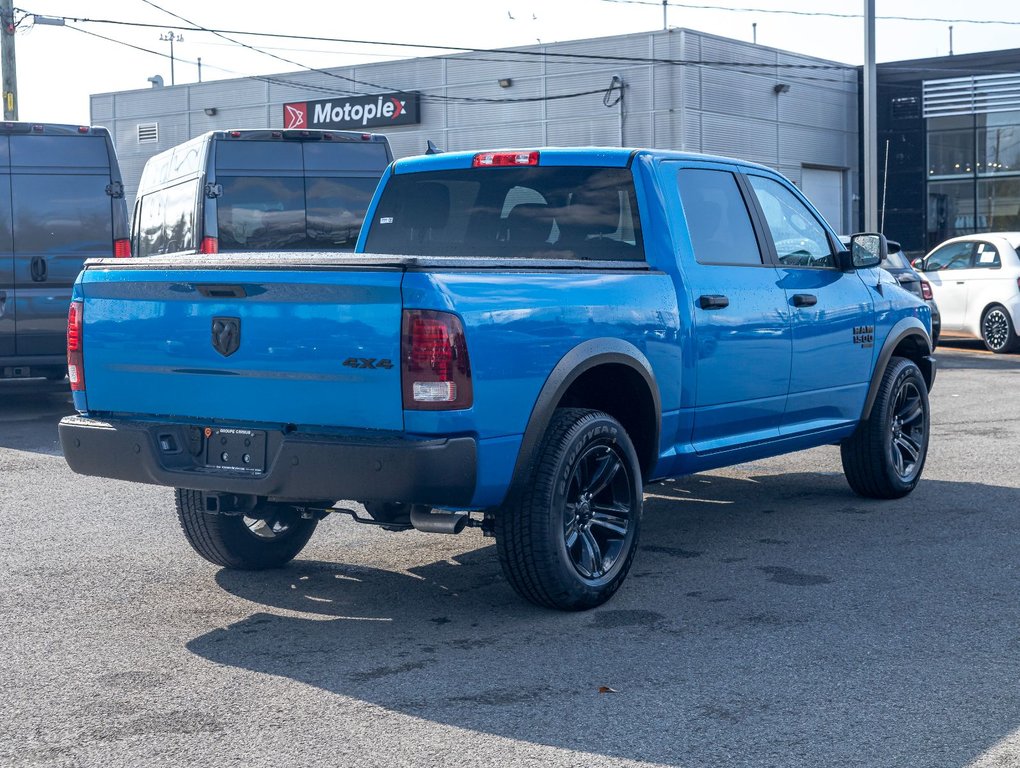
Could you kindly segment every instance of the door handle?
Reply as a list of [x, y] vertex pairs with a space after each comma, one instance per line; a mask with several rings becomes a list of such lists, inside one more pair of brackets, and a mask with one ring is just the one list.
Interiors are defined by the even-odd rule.
[[792, 298], [792, 302], [795, 307], [802, 307], [813, 306], [817, 304], [817, 297], [812, 294], [794, 294]]
[[35, 282], [42, 282], [46, 280], [47, 274], [47, 264], [45, 258], [36, 256], [32, 259], [30, 268], [32, 280]]
[[721, 309], [727, 307], [729, 303], [728, 297], [724, 295], [703, 295], [699, 297], [698, 301], [700, 308], [708, 310], [713, 309]]

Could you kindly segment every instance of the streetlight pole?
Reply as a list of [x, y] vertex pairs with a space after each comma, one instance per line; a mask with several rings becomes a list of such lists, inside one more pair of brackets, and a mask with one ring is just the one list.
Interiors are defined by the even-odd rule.
[[168, 31], [168, 32], [160, 35], [160, 41], [169, 42], [170, 46], [171, 80], [171, 85], [175, 85], [174, 64], [174, 42], [183, 42], [183, 36], [172, 31]]
[[865, 29], [864, 34], [865, 50], [863, 80], [863, 164], [864, 230], [870, 232], [877, 231], [877, 134], [876, 95], [875, 30], [875, 0], [864, 0], [864, 13]]

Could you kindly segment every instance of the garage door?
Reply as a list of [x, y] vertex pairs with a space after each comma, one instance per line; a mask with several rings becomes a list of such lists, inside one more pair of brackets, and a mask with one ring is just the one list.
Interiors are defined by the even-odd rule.
[[844, 192], [843, 187], [844, 171], [837, 170], [803, 167], [801, 189], [812, 203], [839, 235], [844, 233]]

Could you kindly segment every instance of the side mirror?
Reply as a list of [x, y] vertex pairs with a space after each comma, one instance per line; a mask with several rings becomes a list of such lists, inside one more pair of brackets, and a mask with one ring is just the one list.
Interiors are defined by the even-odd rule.
[[851, 236], [848, 250], [837, 254], [838, 265], [841, 270], [847, 272], [857, 269], [865, 269], [879, 266], [880, 262], [887, 258], [889, 252], [888, 243], [884, 235], [876, 233], [859, 233]]

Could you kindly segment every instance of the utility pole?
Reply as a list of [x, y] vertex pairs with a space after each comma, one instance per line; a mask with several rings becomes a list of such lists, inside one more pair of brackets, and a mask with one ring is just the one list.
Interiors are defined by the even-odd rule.
[[169, 42], [170, 44], [171, 81], [171, 85], [175, 85], [174, 66], [174, 42], [183, 42], [183, 36], [172, 31], [160, 35], [160, 41]]
[[865, 26], [864, 35], [865, 49], [863, 79], [863, 166], [864, 230], [868, 232], [877, 232], [877, 141], [875, 35], [875, 0], [864, 0], [864, 18]]
[[15, 28], [12, 0], [0, 0], [0, 23], [2, 27], [0, 31], [0, 58], [2, 58], [2, 92], [4, 121], [18, 121], [17, 84], [15, 47]]
[[662, 0], [663, 12], [663, 30], [666, 31], [668, 30], [667, 17], [668, 4], [668, 0]]

